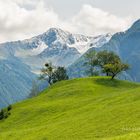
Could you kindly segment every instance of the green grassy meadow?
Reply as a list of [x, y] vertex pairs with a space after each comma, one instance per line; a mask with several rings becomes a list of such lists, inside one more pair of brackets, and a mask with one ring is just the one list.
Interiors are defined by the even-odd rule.
[[38, 96], [31, 99], [26, 100], [16, 104], [12, 106], [11, 115], [7, 119], [0, 121], [0, 140], [97, 140], [95, 139], [104, 140], [140, 140], [140, 84], [133, 83], [125, 81], [115, 80], [111, 80], [105, 77], [96, 77], [94, 78], [87, 78], [75, 79], [67, 81], [63, 81], [55, 84], [49, 88], [45, 90]]

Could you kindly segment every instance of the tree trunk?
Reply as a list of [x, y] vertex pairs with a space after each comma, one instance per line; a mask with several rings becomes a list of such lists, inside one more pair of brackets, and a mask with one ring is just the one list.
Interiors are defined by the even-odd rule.
[[51, 87], [52, 83], [51, 80], [53, 79], [50, 77], [49, 76], [48, 81], [48, 82]]
[[114, 74], [111, 78], [111, 80], [113, 80], [115, 76]]

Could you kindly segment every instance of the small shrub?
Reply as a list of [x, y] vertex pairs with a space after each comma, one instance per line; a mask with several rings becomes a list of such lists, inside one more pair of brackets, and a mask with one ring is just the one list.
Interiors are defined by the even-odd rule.
[[8, 111], [8, 116], [11, 115], [10, 111], [9, 113]]
[[8, 112], [9, 111], [12, 109], [12, 105], [9, 105], [7, 108]]
[[9, 112], [12, 108], [12, 106], [10, 104], [7, 108], [3, 109], [0, 110], [0, 120], [2, 120], [8, 118], [9, 114], [10, 115], [12, 114]]
[[5, 112], [4, 117], [5, 119], [8, 118], [9, 114], [8, 116], [8, 112]]
[[1, 109], [0, 114], [0, 120], [4, 119], [4, 111], [5, 110]]

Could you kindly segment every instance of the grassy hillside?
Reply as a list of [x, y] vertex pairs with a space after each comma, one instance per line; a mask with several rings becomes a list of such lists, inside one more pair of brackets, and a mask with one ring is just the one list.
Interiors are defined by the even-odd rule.
[[0, 121], [0, 140], [94, 140], [98, 139], [105, 140], [138, 140], [140, 136], [140, 85], [124, 81], [120, 81], [116, 80], [112, 81], [107, 78], [96, 77], [98, 78], [91, 78], [77, 79], [66, 81], [61, 82], [54, 85], [50, 88], [46, 90], [41, 94], [37, 97], [30, 99], [14, 105], [10, 115], [8, 119]]

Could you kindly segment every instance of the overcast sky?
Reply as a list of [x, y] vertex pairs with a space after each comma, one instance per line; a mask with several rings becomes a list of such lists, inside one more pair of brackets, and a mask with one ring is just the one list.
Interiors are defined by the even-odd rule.
[[140, 15], [140, 7], [139, 9], [140, 1], [138, 0], [0, 0], [0, 42], [25, 39], [42, 33], [46, 31], [52, 27], [56, 27], [64, 29], [73, 33], [79, 33], [87, 35], [91, 35], [95, 36], [101, 34], [109, 33], [113, 33], [125, 30], [130, 27], [135, 20], [139, 19]]

